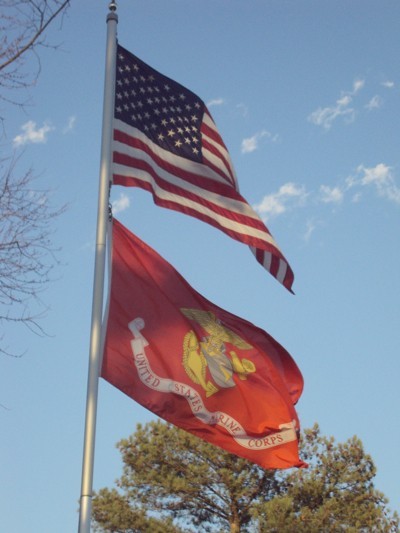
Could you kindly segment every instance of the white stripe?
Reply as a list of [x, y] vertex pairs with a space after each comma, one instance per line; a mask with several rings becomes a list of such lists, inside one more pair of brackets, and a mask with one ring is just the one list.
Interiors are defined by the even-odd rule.
[[284, 280], [287, 272], [288, 266], [287, 262], [280, 259], [279, 260], [279, 266], [278, 271], [275, 276], [278, 281], [282, 283], [283, 283]]

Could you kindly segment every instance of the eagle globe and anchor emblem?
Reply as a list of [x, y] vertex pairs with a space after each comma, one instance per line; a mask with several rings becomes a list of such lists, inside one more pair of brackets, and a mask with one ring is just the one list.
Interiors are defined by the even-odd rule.
[[[183, 366], [190, 379], [204, 389], [206, 397], [210, 397], [222, 388], [235, 387], [234, 373], [242, 380], [246, 380], [248, 375], [257, 371], [254, 363], [248, 359], [239, 357], [233, 349], [227, 353], [225, 342], [229, 343], [241, 350], [246, 350], [254, 348], [238, 335], [224, 326], [211, 311], [207, 311], [195, 309], [180, 308], [185, 317], [199, 324], [208, 334], [199, 341], [194, 331], [190, 330], [184, 337], [183, 346]], [[212, 380], [207, 378], [207, 367]]]

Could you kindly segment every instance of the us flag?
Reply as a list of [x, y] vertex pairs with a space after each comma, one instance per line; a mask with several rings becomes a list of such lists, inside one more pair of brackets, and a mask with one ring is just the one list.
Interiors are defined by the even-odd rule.
[[119, 45], [117, 52], [115, 103], [113, 133], [113, 182], [118, 185], [140, 187], [152, 193], [154, 202], [158, 205], [190, 215], [218, 228], [231, 237], [249, 246], [259, 263], [290, 291], [293, 283], [293, 272], [266, 226], [240, 193], [234, 169], [228, 151], [204, 102], [195, 94], [178, 83], [161, 74]]

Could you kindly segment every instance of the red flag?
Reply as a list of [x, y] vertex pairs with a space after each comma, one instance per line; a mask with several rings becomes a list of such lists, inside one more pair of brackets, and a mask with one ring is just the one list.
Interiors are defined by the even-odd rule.
[[266, 226], [245, 199], [240, 194], [232, 163], [228, 151], [204, 102], [188, 89], [161, 74], [126, 50], [118, 45], [117, 54], [116, 89], [114, 117], [113, 178], [115, 184], [139, 187], [151, 192], [157, 205], [176, 210], [200, 219], [218, 228], [233, 238], [248, 245], [258, 261], [290, 291], [293, 283], [293, 272]]
[[246, 458], [266, 468], [284, 468], [304, 465], [298, 456], [298, 440], [299, 422], [294, 407], [302, 392], [303, 380], [300, 371], [287, 351], [267, 333], [248, 322], [218, 307], [196, 292], [177, 271], [158, 254], [114, 219], [113, 229], [111, 295], [101, 376], [136, 401], [160, 417], [230, 452]]

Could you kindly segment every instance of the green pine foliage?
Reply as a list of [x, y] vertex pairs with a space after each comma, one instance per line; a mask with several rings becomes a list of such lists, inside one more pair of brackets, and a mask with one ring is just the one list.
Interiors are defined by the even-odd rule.
[[93, 498], [93, 514], [96, 531], [119, 533], [134, 533], [229, 532], [272, 533], [371, 532], [394, 533], [399, 531], [399, 520], [396, 514], [390, 512], [385, 496], [374, 488], [373, 480], [376, 470], [371, 457], [365, 453], [361, 442], [356, 436], [343, 443], [336, 443], [333, 437], [322, 437], [318, 425], [303, 432], [301, 457], [309, 463], [309, 468], [280, 471], [266, 470], [209, 444], [171, 425], [158, 421], [138, 426], [134, 434], [118, 443], [123, 462], [123, 474], [117, 482], [117, 488], [100, 490]]

